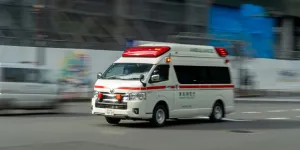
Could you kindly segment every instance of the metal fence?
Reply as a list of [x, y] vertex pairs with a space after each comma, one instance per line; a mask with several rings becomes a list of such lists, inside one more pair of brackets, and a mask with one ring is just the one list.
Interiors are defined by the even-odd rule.
[[43, 46], [52, 47], [86, 48], [93, 49], [119, 49], [124, 47], [127, 39], [151, 40], [156, 41], [166, 41], [169, 34], [186, 31], [204, 33], [206, 30], [209, 5], [208, 0], [188, 0], [182, 1], [178, 0], [173, 1], [167, 0], [112, 0], [77, 0], [73, 1], [67, 0], [20, 0], [16, 1], [10, 0], [0, 2], [0, 19], [2, 20], [0, 24], [0, 44], [10, 45], [31, 46], [38, 46], [36, 40], [45, 41]]
[[[182, 35], [182, 33], [188, 33], [207, 34], [209, 11], [212, 0], [71, 0], [6, 0], [0, 2], [0, 45], [7, 45], [30, 46], [48, 47], [69, 48], [97, 49], [122, 50], [125, 46], [126, 40], [131, 39], [136, 40], [159, 41], [169, 41], [171, 36], [180, 33], [182, 37], [187, 35]], [[283, 59], [300, 59], [300, 52], [291, 50], [290, 55], [283, 55], [277, 43], [276, 48], [276, 58]], [[181, 41], [196, 44], [208, 44], [207, 41], [201, 41], [190, 38], [181, 38]], [[279, 43], [280, 38], [276, 41]], [[255, 53], [255, 49], [251, 52]], [[221, 39], [227, 39], [226, 37]]]

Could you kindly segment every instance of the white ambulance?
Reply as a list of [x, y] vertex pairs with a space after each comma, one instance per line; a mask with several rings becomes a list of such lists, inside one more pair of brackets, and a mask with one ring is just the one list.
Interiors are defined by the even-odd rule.
[[99, 73], [94, 87], [95, 93], [92, 99], [92, 114], [105, 116], [108, 123], [113, 124], [118, 124], [122, 119], [141, 120], [149, 120], [154, 126], [163, 126], [167, 119], [191, 118], [198, 117], [209, 116], [210, 120], [217, 122], [221, 120], [225, 115], [234, 112], [234, 86], [231, 79], [229, 60], [226, 59], [227, 53], [226, 49], [207, 46], [176, 44], [151, 43], [129, 48], [125, 50], [121, 57], [110, 66], [103, 74]]

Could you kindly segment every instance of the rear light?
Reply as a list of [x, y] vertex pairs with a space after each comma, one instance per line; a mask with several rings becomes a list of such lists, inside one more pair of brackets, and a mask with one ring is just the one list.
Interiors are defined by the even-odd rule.
[[228, 54], [229, 53], [225, 50], [227, 49], [221, 48], [215, 48], [216, 51], [220, 57], [226, 57]]
[[102, 99], [103, 98], [103, 94], [102, 93], [98, 93], [97, 97], [99, 98], [97, 99]]

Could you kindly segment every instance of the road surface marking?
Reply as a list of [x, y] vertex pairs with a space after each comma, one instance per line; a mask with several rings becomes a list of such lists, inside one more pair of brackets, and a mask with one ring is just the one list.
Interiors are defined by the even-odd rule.
[[292, 111], [300, 111], [300, 109], [292, 109]]
[[268, 120], [287, 120], [291, 118], [281, 117], [275, 117], [273, 118], [265, 118]]
[[295, 116], [298, 118], [300, 118], [300, 116]]
[[260, 113], [262, 112], [241, 112], [244, 114], [255, 114]]
[[271, 111], [266, 111], [269, 112], [286, 112], [288, 110], [269, 110]]

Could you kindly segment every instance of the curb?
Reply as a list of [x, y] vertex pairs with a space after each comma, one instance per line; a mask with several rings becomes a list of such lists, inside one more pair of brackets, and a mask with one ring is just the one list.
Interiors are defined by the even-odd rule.
[[300, 103], [300, 98], [298, 99], [293, 99], [285, 98], [287, 99], [281, 98], [282, 99], [274, 98], [261, 98], [247, 99], [241, 98], [237, 98], [236, 97], [235, 102], [240, 103], [238, 102], [255, 103], [259, 102], [262, 103]]

